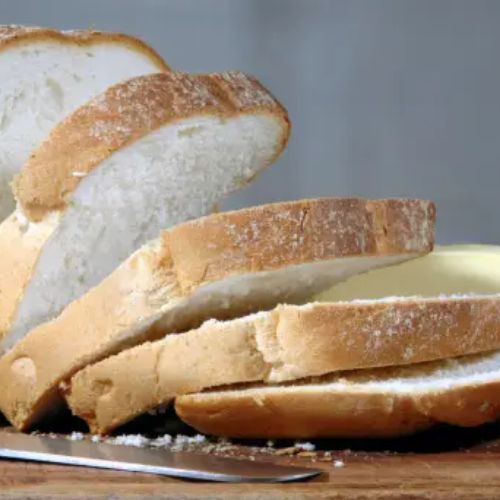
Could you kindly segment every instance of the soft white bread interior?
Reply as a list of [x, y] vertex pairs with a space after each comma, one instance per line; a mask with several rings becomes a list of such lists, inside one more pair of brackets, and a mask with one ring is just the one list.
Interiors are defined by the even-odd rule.
[[0, 221], [14, 209], [15, 203], [8, 184], [26, 161], [33, 148], [39, 144], [56, 124], [78, 107], [113, 84], [136, 76], [168, 70], [160, 56], [144, 43], [130, 36], [114, 33], [103, 33], [90, 30], [63, 32], [42, 28], [14, 26], [0, 26], [0, 137]]
[[281, 302], [301, 302], [311, 295], [352, 274], [382, 265], [388, 265], [424, 254], [432, 249], [435, 212], [432, 202], [417, 200], [367, 200], [355, 199], [323, 199], [281, 203], [214, 215], [182, 224], [164, 232], [160, 239], [146, 245], [131, 256], [104, 281], [67, 307], [57, 318], [34, 329], [0, 359], [0, 378], [3, 382], [0, 403], [1, 411], [17, 427], [23, 430], [53, 408], [58, 398], [57, 387], [82, 368], [126, 348], [148, 340], [162, 338], [166, 333], [185, 331], [210, 318], [227, 319], [258, 310], [271, 308]]
[[401, 298], [366, 302], [316, 303], [300, 306], [282, 305], [271, 311], [223, 322], [213, 320], [205, 323], [198, 329], [126, 350], [80, 371], [71, 380], [67, 398], [73, 413], [85, 419], [93, 432], [104, 433], [148, 410], [167, 403], [177, 395], [200, 391], [214, 386], [257, 381], [271, 382], [291, 380], [343, 370], [409, 364], [500, 348], [500, 295], [480, 297], [458, 297], [445, 299]]
[[337, 284], [315, 296], [311, 300], [324, 301], [346, 301], [360, 299], [377, 299], [389, 296], [410, 296], [435, 297], [441, 295], [466, 294], [489, 294], [500, 293], [500, 247], [495, 245], [463, 244], [461, 245], [436, 246], [433, 251], [422, 258], [409, 261], [393, 266], [378, 269], [354, 276], [343, 282]]
[[260, 171], [274, 161], [284, 148], [289, 134], [289, 123], [285, 110], [256, 80], [241, 73], [202, 75], [160, 73], [135, 78], [114, 86], [77, 110], [57, 126], [30, 157], [15, 182], [15, 192], [20, 206], [0, 227], [0, 240], [3, 250], [0, 266], [0, 323], [1, 347], [8, 350], [33, 327], [56, 316], [65, 305], [95, 285], [144, 242], [156, 236], [161, 229], [208, 213], [217, 202], [230, 192], [245, 185]]
[[491, 353], [391, 369], [365, 370], [343, 375], [333, 375], [281, 385], [232, 388], [178, 397], [175, 404], [178, 415], [188, 424], [205, 433], [232, 437], [285, 438], [356, 437], [372, 438], [397, 436], [412, 433], [441, 422], [461, 426], [475, 426], [498, 419], [500, 415], [500, 350]]

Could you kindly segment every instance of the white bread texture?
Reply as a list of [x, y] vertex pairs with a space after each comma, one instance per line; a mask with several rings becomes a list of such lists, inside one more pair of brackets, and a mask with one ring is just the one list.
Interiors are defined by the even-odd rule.
[[54, 408], [59, 398], [58, 385], [67, 383], [72, 375], [82, 368], [144, 341], [162, 338], [165, 334], [186, 331], [211, 318], [223, 320], [274, 307], [281, 302], [299, 303], [335, 282], [354, 274], [379, 266], [392, 264], [427, 253], [432, 249], [435, 212], [433, 204], [422, 200], [375, 200], [326, 198], [268, 205], [214, 215], [179, 225], [163, 232], [160, 238], [145, 245], [131, 256], [100, 284], [71, 304], [55, 319], [35, 328], [0, 359], [0, 378], [3, 382], [0, 398], [0, 410], [18, 429], [26, 429]]
[[168, 66], [153, 49], [134, 37], [117, 33], [106, 33], [89, 30], [64, 32], [43, 28], [20, 26], [0, 26], [0, 137], [0, 221], [13, 211], [15, 203], [8, 184], [28, 159], [30, 153], [48, 134], [55, 125], [80, 106], [112, 85], [137, 76], [169, 70]]
[[73, 377], [66, 396], [73, 413], [85, 419], [93, 432], [104, 433], [140, 414], [171, 401], [175, 396], [196, 392], [218, 386], [259, 381], [269, 383], [293, 380], [340, 371], [416, 363], [500, 348], [500, 296], [462, 297], [442, 299], [393, 298], [389, 300], [343, 303], [316, 303], [300, 306], [280, 305], [276, 309], [225, 322], [212, 320], [205, 323], [198, 329], [177, 335], [171, 335], [160, 341], [146, 343], [87, 367]]
[[345, 437], [366, 438], [392, 437], [414, 433], [440, 423], [469, 427], [497, 420], [500, 416], [500, 350], [489, 353], [404, 367], [358, 371], [340, 375], [336, 374], [279, 385], [236, 387], [179, 397], [176, 401], [176, 411], [183, 420], [203, 433], [233, 437], [284, 438], [341, 438]]
[[242, 187], [277, 158], [284, 148], [290, 132], [286, 111], [256, 80], [241, 73], [227, 73], [208, 75], [191, 75], [167, 72], [138, 77], [116, 85], [78, 109], [54, 128], [47, 138], [31, 155], [14, 184], [19, 208], [0, 225], [0, 242], [4, 249], [0, 266], [0, 326], [1, 346], [5, 351], [35, 326], [56, 316], [64, 306], [98, 283], [144, 242], [157, 236], [161, 229], [206, 214], [228, 193]]

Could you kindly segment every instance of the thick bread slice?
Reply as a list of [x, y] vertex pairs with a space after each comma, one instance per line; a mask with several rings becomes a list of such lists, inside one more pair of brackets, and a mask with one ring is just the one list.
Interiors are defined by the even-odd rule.
[[57, 398], [57, 386], [83, 367], [145, 340], [161, 338], [165, 333], [186, 330], [209, 318], [231, 318], [253, 311], [273, 307], [281, 301], [300, 302], [334, 282], [374, 267], [396, 263], [431, 251], [433, 239], [434, 206], [430, 202], [415, 200], [320, 199], [275, 204], [215, 215], [180, 225], [164, 232], [159, 240], [147, 244], [128, 259], [103, 282], [66, 308], [58, 318], [36, 328], [0, 359], [0, 378], [2, 385], [0, 408], [13, 424], [22, 429], [26, 428], [51, 409]]
[[273, 382], [291, 380], [343, 370], [408, 364], [500, 348], [500, 296], [439, 299], [399, 299], [366, 303], [318, 303], [301, 306], [281, 305], [272, 311], [259, 313], [227, 322], [209, 321], [196, 330], [168, 337], [154, 343], [147, 343], [104, 360], [77, 373], [72, 379], [67, 398], [73, 413], [85, 419], [93, 432], [104, 433], [146, 411], [168, 402], [176, 395], [200, 391], [214, 386], [256, 381]]
[[9, 187], [13, 177], [27, 160], [32, 149], [40, 143], [57, 123], [80, 106], [112, 85], [136, 76], [168, 70], [167, 65], [156, 52], [144, 43], [131, 36], [117, 33], [105, 33], [89, 30], [62, 32], [44, 28], [17, 26], [0, 26], [0, 137], [0, 221], [14, 209], [15, 203]]
[[176, 401], [177, 414], [186, 422], [201, 432], [224, 436], [252, 438], [389, 437], [412, 433], [439, 423], [470, 427], [493, 421], [500, 417], [500, 350], [492, 353], [407, 367], [361, 371], [343, 376], [328, 376], [313, 380], [305, 380], [292, 384], [228, 389], [179, 397]]
[[144, 242], [158, 235], [161, 229], [208, 213], [217, 202], [230, 192], [245, 185], [260, 171], [274, 161], [284, 148], [290, 132], [286, 111], [256, 80], [241, 73], [226, 73], [200, 76], [174, 73], [158, 73], [137, 78], [118, 84], [80, 108], [58, 125], [30, 157], [14, 185], [20, 207], [0, 227], [0, 244], [3, 248], [0, 266], [0, 333], [3, 349], [9, 348], [35, 326], [56, 316], [65, 305], [95, 285]]
[[376, 299], [391, 296], [418, 296], [429, 297], [454, 294], [491, 294], [500, 292], [500, 246], [476, 244], [472, 245], [459, 245], [437, 246], [429, 255], [393, 266], [378, 269], [353, 277], [326, 290], [315, 296], [312, 300], [332, 302], [362, 299]]

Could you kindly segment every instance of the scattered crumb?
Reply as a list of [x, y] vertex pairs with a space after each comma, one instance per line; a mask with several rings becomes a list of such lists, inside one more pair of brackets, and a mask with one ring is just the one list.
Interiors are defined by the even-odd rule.
[[192, 437], [181, 435], [176, 436], [171, 447], [172, 451], [179, 451], [183, 450], [187, 448], [191, 445], [197, 445], [204, 444], [207, 440], [205, 436], [199, 434]]
[[[256, 446], [251, 447], [236, 445], [226, 438], [213, 438], [198, 434], [193, 436], [164, 434], [155, 438], [151, 438], [138, 434], [122, 435], [111, 437], [84, 434], [80, 432], [73, 432], [65, 437], [71, 441], [88, 440], [95, 443], [105, 443], [115, 445], [123, 445], [143, 448], [148, 447], [159, 449], [168, 449], [172, 451], [190, 451], [241, 457], [253, 461], [260, 455], [283, 456], [295, 456], [309, 459], [313, 462], [331, 462], [334, 468], [341, 468], [345, 466], [345, 462], [340, 459], [333, 459], [331, 451], [316, 451], [315, 444], [308, 442], [295, 442], [293, 446], [278, 448], [274, 440], [268, 440], [265, 445], [260, 447]], [[47, 436], [56, 438], [61, 436], [50, 432]], [[343, 450], [346, 455], [350, 454], [352, 450]]]
[[490, 406], [490, 403], [488, 401], [484, 401], [479, 408], [479, 411], [482, 412], [486, 412]]
[[160, 448], [163, 447], [168, 447], [172, 444], [173, 440], [172, 436], [168, 434], [165, 434], [165, 435], [157, 437], [157, 438], [153, 440], [149, 443], [151, 446]]
[[293, 445], [300, 450], [305, 451], [314, 451], [315, 449], [315, 445], [309, 442], [303, 442], [305, 443], [299, 442], [297, 442]]
[[145, 437], [141, 435], [122, 435], [115, 437], [106, 439], [105, 442], [109, 444], [120, 445], [125, 445], [139, 447], [143, 447], [147, 445], [150, 441]]
[[72, 172], [72, 176], [76, 177], [81, 178], [85, 177], [87, 174], [86, 172], [77, 171], [73, 171], [75, 172]]

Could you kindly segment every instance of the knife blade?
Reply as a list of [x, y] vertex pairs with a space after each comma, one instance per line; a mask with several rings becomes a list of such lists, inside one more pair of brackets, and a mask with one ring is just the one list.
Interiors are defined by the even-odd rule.
[[226, 482], [286, 482], [309, 479], [320, 474], [321, 470], [310, 468], [284, 465], [241, 459], [229, 458], [191, 452], [178, 452], [162, 449], [142, 448], [85, 441], [72, 441], [65, 438], [15, 433], [0, 433], [0, 457], [19, 460], [44, 462], [157, 474], [187, 479]]

